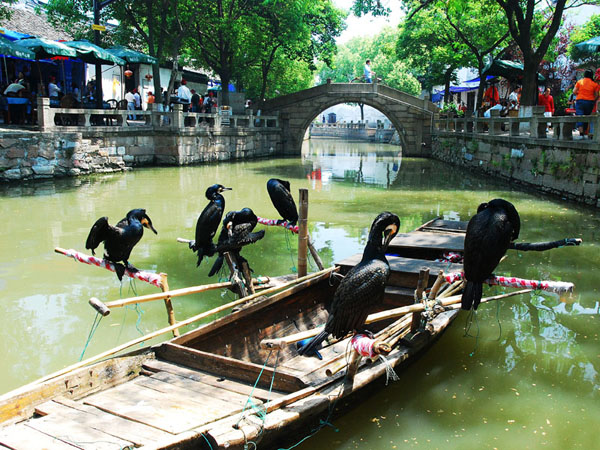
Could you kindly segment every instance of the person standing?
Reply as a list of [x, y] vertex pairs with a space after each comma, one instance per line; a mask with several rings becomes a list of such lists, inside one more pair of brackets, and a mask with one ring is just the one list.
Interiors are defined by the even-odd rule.
[[[554, 102], [552, 95], [550, 93], [550, 87], [546, 87], [543, 94], [539, 94], [538, 99], [538, 105], [545, 107], [544, 116], [547, 117], [552, 117], [555, 111]], [[547, 127], [552, 127], [551, 123], [547, 123]]]
[[[155, 96], [154, 96], [152, 91], [149, 91], [147, 95], [147, 105], [154, 104], [155, 102]], [[147, 109], [149, 109], [151, 108], [147, 106]]]
[[[135, 109], [135, 99], [134, 95], [132, 91], [128, 91], [125, 95], [125, 99], [127, 102], [127, 110], [132, 111], [136, 110]], [[136, 115], [134, 114], [129, 114], [128, 117], [129, 120], [136, 120]]]
[[48, 87], [49, 98], [52, 100], [58, 101], [59, 99], [59, 94], [62, 92], [56, 82], [56, 77], [52, 76], [51, 75]]
[[72, 87], [72, 94], [78, 106], [81, 104], [81, 92], [76, 82], [72, 82], [71, 89]]
[[517, 110], [519, 109], [520, 99], [522, 89], [520, 85], [517, 85], [514, 90], [513, 90], [509, 96], [509, 110]]
[[191, 104], [191, 108], [192, 112], [200, 112], [201, 106], [201, 98], [199, 94], [193, 89], [191, 91], [191, 101], [190, 99]]
[[141, 97], [137, 89], [138, 88], [134, 88], [132, 92], [133, 92], [135, 106], [135, 110], [141, 110]]
[[177, 91], [177, 95], [180, 101], [183, 105], [183, 111], [188, 112], [192, 94], [187, 85], [187, 81], [183, 78]]
[[[599, 97], [600, 86], [595, 82], [593, 80], [593, 71], [590, 69], [586, 69], [584, 73], [584, 77], [577, 82], [573, 91], [576, 96], [575, 108], [577, 116], [589, 115], [591, 114]], [[587, 139], [588, 129], [588, 122], [577, 122], [576, 125], [582, 137]]]
[[495, 84], [496, 83], [491, 83], [484, 93], [483, 98], [483, 103], [489, 107], [492, 107], [498, 104], [499, 104], [499, 92]]
[[371, 63], [370, 59], [367, 59], [364, 68], [364, 74], [365, 82], [368, 83], [372, 83], [372, 74], [370, 65]]

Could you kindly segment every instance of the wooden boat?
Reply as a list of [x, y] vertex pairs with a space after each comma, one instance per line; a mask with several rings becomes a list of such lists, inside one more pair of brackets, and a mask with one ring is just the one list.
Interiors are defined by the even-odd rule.
[[[371, 357], [346, 363], [350, 337], [330, 344], [321, 350], [322, 359], [299, 356], [295, 345], [283, 341], [291, 335], [312, 330], [326, 321], [328, 308], [337, 284], [335, 272], [347, 270], [358, 260], [356, 256], [341, 262], [336, 266], [305, 277], [270, 296], [257, 294], [239, 310], [164, 343], [48, 377], [0, 397], [0, 448], [20, 449], [121, 449], [248, 448], [250, 442], [265, 448], [309, 434], [319, 419], [325, 419], [334, 405], [342, 398], [359, 395], [364, 388], [386, 377], [386, 366], [400, 369], [439, 338], [458, 313], [457, 309], [447, 310], [431, 316], [425, 325], [417, 312], [397, 318], [393, 316], [372, 323], [371, 328], [380, 342], [392, 343], [386, 358]], [[414, 291], [426, 266], [433, 270], [460, 270], [460, 265], [431, 261], [433, 243], [442, 234], [420, 227], [417, 245], [410, 248], [410, 256], [389, 256], [392, 272], [383, 309], [412, 308]], [[448, 235], [463, 237], [453, 229]]]

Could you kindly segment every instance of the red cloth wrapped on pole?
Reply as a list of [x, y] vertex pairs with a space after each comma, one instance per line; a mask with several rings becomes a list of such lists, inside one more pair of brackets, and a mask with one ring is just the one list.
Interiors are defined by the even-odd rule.
[[[109, 261], [97, 257], [84, 254], [73, 249], [68, 249], [63, 254], [79, 262], [104, 268], [110, 271], [115, 272], [114, 264]], [[141, 281], [143, 281], [156, 286], [156, 287], [161, 288], [162, 284], [162, 280], [160, 274], [141, 271], [132, 272], [126, 269], [124, 274], [131, 278], [135, 278]]]
[[268, 226], [280, 226], [289, 229], [293, 233], [298, 234], [299, 229], [298, 225], [291, 225], [286, 221], [279, 223], [278, 224], [279, 220], [275, 219], [266, 219], [261, 217], [257, 217], [258, 221], [258, 223]]
[[351, 340], [351, 344], [354, 350], [360, 355], [364, 357], [373, 357], [377, 355], [374, 351], [373, 347], [375, 340], [371, 338], [364, 334], [355, 334]]
[[[485, 283], [489, 285], [498, 285], [506, 287], [525, 288], [530, 288], [536, 290], [541, 290], [559, 293], [566, 292], [570, 292], [574, 289], [574, 284], [569, 282], [552, 281], [544, 280], [529, 280], [515, 277], [495, 276], [485, 280]], [[445, 278], [448, 283], [452, 283], [459, 280], [464, 279], [464, 273], [460, 272], [445, 274]]]

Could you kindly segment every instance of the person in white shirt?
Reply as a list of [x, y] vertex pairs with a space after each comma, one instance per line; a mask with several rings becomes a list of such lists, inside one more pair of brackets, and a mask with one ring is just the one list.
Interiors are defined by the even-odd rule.
[[[127, 110], [135, 111], [135, 99], [134, 95], [132, 91], [128, 91], [125, 95], [125, 99], [127, 102]], [[129, 114], [128, 117], [129, 120], [136, 120], [136, 115]]]
[[367, 59], [364, 68], [364, 76], [366, 83], [371, 83], [372, 81], [372, 74], [370, 66], [370, 59]]
[[50, 98], [58, 100], [59, 95], [62, 91], [61, 90], [56, 83], [56, 77], [52, 76], [48, 85], [48, 93]]
[[187, 81], [183, 78], [177, 91], [177, 95], [183, 105], [183, 111], [186, 112], [188, 111], [192, 95], [190, 90], [187, 86]]

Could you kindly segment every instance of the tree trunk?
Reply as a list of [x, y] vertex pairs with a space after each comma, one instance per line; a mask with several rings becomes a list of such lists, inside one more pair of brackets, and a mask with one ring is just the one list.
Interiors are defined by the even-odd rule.
[[228, 87], [231, 79], [230, 74], [227, 72], [220, 72], [219, 75], [221, 82], [221, 104], [217, 105], [220, 106], [228, 105], [230, 104], [229, 99], [229, 91]]
[[160, 104], [162, 103], [162, 88], [160, 84], [160, 68], [158, 63], [152, 64], [153, 84], [154, 87], [155, 103]]
[[481, 108], [482, 104], [484, 91], [486, 87], [486, 80], [487, 76], [482, 75], [483, 67], [484, 69], [483, 61], [478, 61], [478, 68], [479, 80], [480, 80], [477, 92], [477, 97], [475, 107], [475, 112]]
[[520, 104], [524, 106], [532, 106], [537, 104], [538, 96], [537, 71], [540, 61], [537, 61], [533, 58], [526, 58], [524, 64], [524, 71], [522, 83], [522, 92]]
[[361, 117], [361, 121], [365, 122], [364, 121], [364, 103], [358, 103], [359, 109], [360, 107]]
[[451, 66], [446, 71], [444, 75], [445, 82], [444, 95], [444, 102], [445, 104], [449, 103], [450, 99], [450, 83], [452, 74], [454, 70]]
[[174, 58], [173, 65], [167, 89], [167, 105], [171, 104], [170, 103], [170, 98], [174, 92], [173, 93], [175, 81], [178, 75], [178, 65], [177, 58]]

